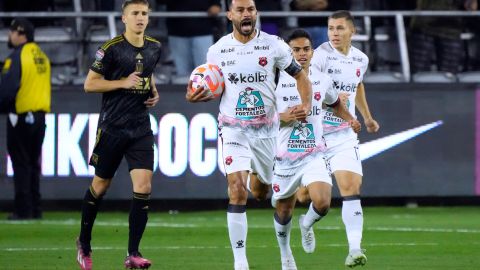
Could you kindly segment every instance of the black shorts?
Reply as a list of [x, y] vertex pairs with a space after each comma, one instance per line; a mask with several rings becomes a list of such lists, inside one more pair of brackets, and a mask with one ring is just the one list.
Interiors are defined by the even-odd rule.
[[154, 155], [153, 144], [154, 146], [154, 138], [151, 132], [145, 136], [134, 138], [120, 137], [104, 132], [98, 128], [95, 146], [92, 155], [90, 159], [89, 164], [95, 167], [95, 175], [105, 179], [112, 179], [124, 155], [127, 162], [129, 170], [130, 171], [134, 169], [145, 169], [153, 171]]

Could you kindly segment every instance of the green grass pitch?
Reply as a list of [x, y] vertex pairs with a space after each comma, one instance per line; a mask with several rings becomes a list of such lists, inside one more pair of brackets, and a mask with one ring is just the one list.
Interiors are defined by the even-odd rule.
[[[480, 269], [480, 207], [434, 207], [430, 208], [366, 207], [363, 212], [365, 217], [363, 243], [368, 259], [367, 265], [359, 269], [398, 270], [459, 269], [466, 270]], [[151, 213], [148, 226], [141, 244], [141, 251], [145, 257], [152, 260], [153, 266], [149, 269], [209, 269], [233, 269], [232, 253], [229, 245], [225, 211], [212, 211], [208, 212]], [[78, 269], [75, 260], [76, 254], [74, 241], [79, 231], [80, 212], [46, 212], [42, 221], [6, 222], [6, 213], [0, 213], [0, 269], [6, 270], [15, 269], [67, 269]], [[348, 250], [340, 208], [333, 208], [327, 217], [315, 225], [317, 248], [313, 254], [305, 254], [302, 249], [298, 224], [298, 214], [305, 212], [305, 208], [297, 208], [295, 213], [291, 239], [292, 248], [299, 270], [319, 269], [328, 270], [345, 269], [343, 263]], [[92, 244], [94, 251], [92, 256], [95, 270], [123, 269], [123, 260], [126, 252], [128, 229], [128, 213], [100, 212], [94, 228]], [[281, 269], [279, 252], [272, 224], [273, 209], [247, 210], [249, 229], [247, 243], [247, 254], [251, 270], [260, 270]]]

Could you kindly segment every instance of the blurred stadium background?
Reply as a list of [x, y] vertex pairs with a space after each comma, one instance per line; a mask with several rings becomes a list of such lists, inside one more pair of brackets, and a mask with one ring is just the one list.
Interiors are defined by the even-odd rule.
[[[480, 11], [415, 11], [415, 1], [351, 0], [358, 30], [353, 43], [370, 57], [370, 66], [365, 82], [370, 109], [381, 126], [380, 132], [373, 135], [364, 133], [360, 135], [364, 170], [363, 203], [367, 207], [365, 245], [374, 256], [365, 269], [477, 269], [472, 260], [479, 248], [480, 190]], [[104, 11], [105, 1], [83, 0], [2, 1], [0, 3], [0, 59], [1, 65], [10, 52], [7, 47], [8, 27], [12, 18], [20, 16], [32, 19], [36, 25], [36, 40], [52, 60], [52, 113], [47, 116], [47, 130], [43, 150], [41, 191], [45, 210], [67, 212], [46, 212], [42, 221], [13, 222], [3, 221], [12, 207], [13, 192], [12, 171], [6, 151], [6, 129], [0, 129], [0, 269], [74, 269], [73, 240], [78, 230], [80, 202], [94, 172], [87, 164], [94, 141], [101, 95], [86, 95], [83, 91], [84, 78], [99, 46], [122, 31], [120, 8], [121, 0], [109, 1], [109, 8], [115, 11]], [[151, 111], [152, 128], [157, 140], [153, 194], [153, 225], [147, 231], [146, 244], [148, 254], [160, 253], [154, 262], [168, 259], [165, 269], [225, 269], [230, 267], [231, 253], [227, 246], [224, 210], [227, 204], [226, 185], [218, 157], [216, 119], [218, 104], [213, 102], [191, 106], [184, 101], [185, 81], [175, 79], [175, 70], [168, 44], [168, 34], [165, 24], [165, 17], [206, 17], [206, 12], [167, 12], [164, 5], [151, 1], [152, 11], [147, 33], [163, 42], [163, 56], [155, 74], [162, 101]], [[461, 34], [463, 53], [457, 73], [442, 72], [433, 64], [429, 72], [413, 73], [411, 67], [409, 26], [411, 18], [421, 16], [438, 16], [442, 18], [462, 18], [464, 27]], [[259, 256], [255, 269], [273, 269], [279, 267], [279, 256], [271, 227], [269, 202], [250, 201], [250, 207], [266, 208], [254, 214], [257, 220], [250, 231], [251, 254], [268, 251], [266, 256]], [[332, 217], [318, 227], [331, 243], [317, 252], [327, 252], [314, 263], [320, 265], [335, 265], [323, 269], [340, 269], [346, 242], [336, 208], [339, 204], [338, 191], [334, 189]], [[92, 244], [100, 246], [99, 256], [120, 256], [123, 252], [126, 216], [109, 213], [99, 217], [98, 242]], [[327, 17], [329, 12], [293, 12], [288, 10], [288, 0], [283, 0], [280, 10], [261, 10], [260, 23], [271, 20], [277, 23], [279, 35], [286, 36], [296, 25], [296, 19], [303, 17]], [[124, 163], [116, 175], [102, 210], [127, 211], [131, 195], [130, 180]], [[224, 16], [220, 16], [216, 36], [222, 36], [229, 28]], [[41, 262], [53, 254], [58, 264], [32, 267], [30, 262]], [[301, 254], [299, 239], [292, 238], [295, 253]], [[309, 258], [300, 256], [298, 265], [308, 265]], [[0, 115], [0, 127], [5, 127], [6, 115]], [[115, 269], [108, 261], [100, 269]], [[22, 254], [10, 264], [4, 264], [8, 259]], [[218, 264], [206, 258], [220, 257]], [[271, 265], [267, 259], [270, 254], [276, 264]], [[191, 212], [199, 210], [219, 210], [215, 212]], [[113, 264], [120, 265], [121, 259], [112, 259]], [[214, 238], [211, 247], [204, 243]], [[393, 208], [376, 208], [379, 206], [398, 206]], [[178, 239], [166, 235], [181, 235]], [[262, 241], [270, 243], [265, 248]]]

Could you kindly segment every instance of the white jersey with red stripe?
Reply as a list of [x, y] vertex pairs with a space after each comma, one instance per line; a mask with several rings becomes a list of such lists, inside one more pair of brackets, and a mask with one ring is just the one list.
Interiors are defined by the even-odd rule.
[[[355, 117], [355, 99], [358, 86], [363, 80], [364, 75], [367, 70], [369, 61], [368, 57], [362, 52], [355, 47], [351, 46], [347, 55], [342, 54], [332, 46], [330, 42], [325, 42], [318, 47], [315, 51], [311, 62], [314, 67], [327, 74], [333, 79], [333, 87], [340, 93], [344, 93], [349, 94], [347, 104], [350, 114]], [[332, 109], [328, 109], [324, 111], [323, 122], [324, 131], [328, 146], [329, 147], [328, 141], [330, 136], [341, 136], [345, 139], [356, 139], [357, 135], [350, 129], [348, 124], [342, 119], [334, 115]]]
[[267, 138], [276, 137], [278, 133], [279, 121], [275, 101], [275, 77], [278, 69], [283, 70], [288, 69], [292, 66], [298, 65], [293, 58], [290, 47], [280, 38], [258, 30], [254, 38], [245, 44], [238, 41], [232, 33], [223, 37], [208, 49], [207, 62], [216, 64], [221, 69], [224, 76], [226, 88], [220, 100], [219, 127], [237, 130], [258, 138]]
[[[309, 78], [312, 84], [312, 107], [305, 122], [295, 120], [288, 123], [282, 123], [277, 141], [276, 166], [286, 167], [299, 166], [325, 150], [325, 142], [323, 138], [322, 115], [322, 104], [331, 105], [338, 101], [338, 92], [332, 88], [332, 79], [326, 74], [314, 69], [309, 69]], [[280, 79], [276, 90], [278, 111], [281, 113], [285, 112], [290, 108], [301, 104], [301, 99], [297, 87], [296, 80], [285, 72], [281, 72]]]

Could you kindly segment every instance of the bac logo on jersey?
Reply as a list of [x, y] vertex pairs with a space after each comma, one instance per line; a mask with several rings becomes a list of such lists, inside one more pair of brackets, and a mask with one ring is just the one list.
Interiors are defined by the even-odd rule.
[[315, 92], [314, 95], [314, 99], [318, 101], [321, 99], [321, 93], [319, 92]]
[[267, 65], [268, 64], [267, 57], [259, 57], [259, 65], [261, 65], [263, 67]]
[[363, 58], [361, 57], [354, 57], [356, 56], [352, 57], [352, 60], [358, 62], [362, 63], [363, 62]]
[[329, 74], [342, 74], [342, 70], [340, 69], [335, 69], [329, 68], [328, 71]]
[[236, 63], [236, 60], [229, 60], [225, 61], [222, 61], [221, 63], [222, 67], [228, 66], [232, 66], [236, 65], [237, 61]]
[[360, 70], [358, 67], [356, 70], [356, 76], [359, 77], [360, 77]]

